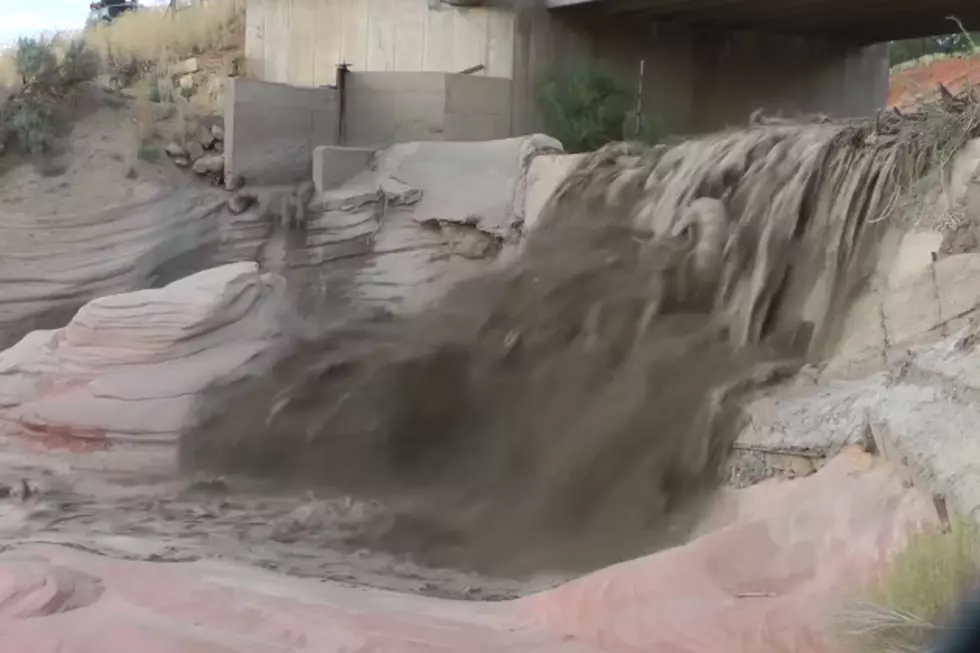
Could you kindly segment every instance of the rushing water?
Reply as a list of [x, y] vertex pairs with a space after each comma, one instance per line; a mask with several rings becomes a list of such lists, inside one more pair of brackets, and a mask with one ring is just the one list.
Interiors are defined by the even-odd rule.
[[610, 146], [583, 159], [556, 190], [517, 263], [460, 284], [430, 311], [411, 317], [370, 316], [326, 326], [318, 336], [300, 341], [272, 372], [210, 402], [211, 417], [181, 442], [184, 467], [261, 475], [296, 484], [321, 483], [382, 500], [393, 507], [351, 543], [409, 553], [427, 562], [516, 575], [540, 569], [589, 569], [681, 540], [720, 481], [720, 471], [739, 428], [739, 403], [745, 392], [794, 371], [805, 358], [819, 358], [833, 346], [838, 319], [875, 264], [876, 249], [907, 179], [921, 171], [914, 143], [879, 137], [873, 124], [762, 127], [720, 134], [670, 147]]

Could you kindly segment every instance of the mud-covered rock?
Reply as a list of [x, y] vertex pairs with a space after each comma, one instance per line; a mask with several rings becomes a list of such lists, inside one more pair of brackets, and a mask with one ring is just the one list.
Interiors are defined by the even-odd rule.
[[209, 175], [222, 176], [224, 169], [225, 161], [223, 155], [207, 155], [195, 160], [192, 168], [195, 173], [199, 175]]
[[261, 274], [254, 263], [239, 263], [203, 271], [162, 288], [99, 298], [85, 305], [65, 327], [52, 331], [34, 331], [23, 338], [18, 344], [0, 353], [0, 421], [29, 437], [81, 442], [95, 447], [132, 439], [153, 442], [171, 440], [193, 423], [196, 394], [213, 384], [230, 383], [255, 370], [280, 335], [285, 285], [281, 278]]

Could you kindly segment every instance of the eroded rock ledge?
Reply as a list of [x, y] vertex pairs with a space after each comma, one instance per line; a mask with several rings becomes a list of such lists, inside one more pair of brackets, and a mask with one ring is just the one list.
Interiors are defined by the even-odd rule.
[[34, 331], [8, 350], [0, 352], [0, 420], [17, 432], [33, 437], [99, 447], [111, 441], [174, 442], [178, 432], [191, 422], [197, 393], [214, 383], [228, 383], [261, 366], [280, 336], [286, 284], [280, 276], [260, 273], [256, 263], [237, 263], [207, 270], [160, 288], [103, 297], [87, 303], [63, 329]]

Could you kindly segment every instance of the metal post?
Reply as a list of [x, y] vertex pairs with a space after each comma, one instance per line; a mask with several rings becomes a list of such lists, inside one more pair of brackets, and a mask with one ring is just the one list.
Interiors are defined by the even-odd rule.
[[350, 71], [350, 64], [344, 61], [336, 66], [336, 86], [339, 96], [339, 111], [337, 127], [337, 145], [344, 145], [346, 140], [346, 80], [347, 76]]
[[636, 95], [635, 124], [633, 138], [639, 140], [642, 118], [642, 104], [643, 82], [645, 66], [645, 59], [640, 59], [639, 76]]

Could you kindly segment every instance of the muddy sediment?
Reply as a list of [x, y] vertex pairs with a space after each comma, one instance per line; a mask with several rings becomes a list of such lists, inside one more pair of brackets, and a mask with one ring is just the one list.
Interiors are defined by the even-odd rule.
[[183, 469], [241, 473], [275, 479], [285, 485], [321, 484], [394, 506], [349, 536], [349, 544], [403, 553], [429, 564], [516, 576], [544, 569], [585, 571], [682, 541], [717, 487], [740, 423], [739, 400], [753, 389], [793, 373], [802, 362], [831, 352], [840, 316], [874, 268], [878, 242], [906, 182], [922, 171], [921, 145], [900, 135], [886, 140], [869, 124], [761, 127], [655, 149], [615, 144], [585, 158], [557, 188], [519, 260], [507, 269], [463, 282], [430, 311], [413, 317], [376, 316], [346, 319], [301, 342], [268, 374], [208, 399], [208, 418], [180, 442]]

